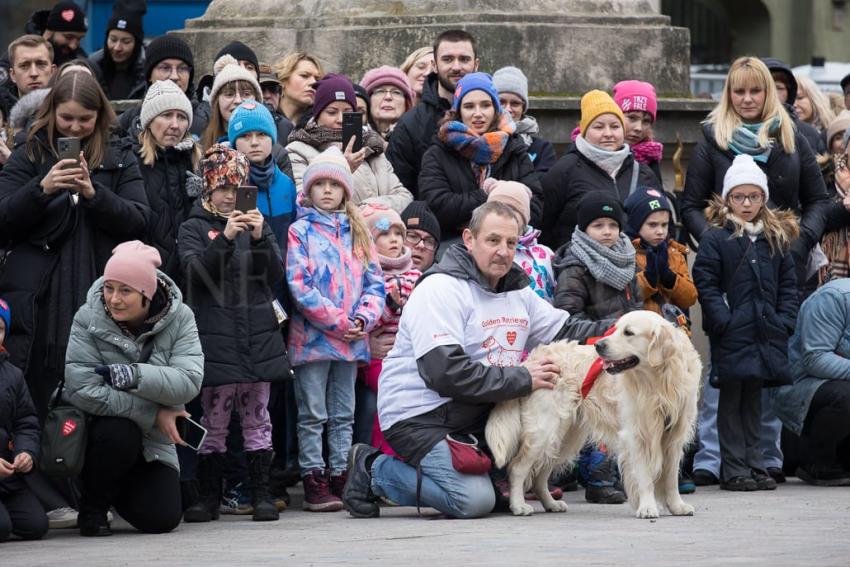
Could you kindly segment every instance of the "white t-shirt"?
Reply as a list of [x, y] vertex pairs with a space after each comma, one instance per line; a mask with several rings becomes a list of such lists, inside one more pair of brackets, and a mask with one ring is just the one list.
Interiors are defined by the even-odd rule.
[[552, 341], [569, 316], [566, 312], [555, 308], [535, 293], [530, 287], [502, 293], [487, 292], [475, 283], [445, 274], [430, 275], [416, 287], [402, 313], [395, 345], [384, 361], [378, 389], [378, 409], [381, 428], [386, 430], [399, 421], [424, 414], [450, 401], [429, 388], [419, 374], [416, 361], [437, 346], [460, 345], [472, 361], [490, 366], [518, 366], [526, 353], [538, 345]]

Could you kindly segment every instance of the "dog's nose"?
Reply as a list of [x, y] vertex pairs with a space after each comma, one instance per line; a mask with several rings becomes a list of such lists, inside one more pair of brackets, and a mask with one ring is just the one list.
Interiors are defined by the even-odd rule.
[[596, 351], [599, 355], [603, 355], [606, 349], [606, 344], [604, 339], [598, 341], [594, 344]]

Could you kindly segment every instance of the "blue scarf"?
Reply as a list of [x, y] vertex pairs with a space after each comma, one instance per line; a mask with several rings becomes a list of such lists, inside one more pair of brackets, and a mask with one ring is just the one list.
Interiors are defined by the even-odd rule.
[[275, 173], [275, 164], [271, 156], [269, 156], [264, 164], [258, 165], [251, 162], [249, 169], [249, 178], [250, 184], [263, 190], [268, 191], [274, 179]]
[[[729, 148], [735, 155], [744, 154], [749, 154], [756, 162], [767, 163], [771, 148], [770, 144], [766, 148], [760, 145], [758, 139], [758, 133], [764, 124], [764, 122], [752, 124], [743, 124], [734, 131]], [[778, 115], [770, 125], [769, 132], [772, 133], [778, 129], [781, 123], [781, 119]]]

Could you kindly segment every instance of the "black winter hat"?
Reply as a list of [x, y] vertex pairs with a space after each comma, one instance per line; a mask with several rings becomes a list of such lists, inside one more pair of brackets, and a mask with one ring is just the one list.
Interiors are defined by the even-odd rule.
[[144, 39], [143, 18], [147, 11], [146, 0], [119, 0], [113, 7], [112, 15], [107, 25], [106, 31], [107, 36], [111, 30], [118, 30], [127, 32], [133, 35], [138, 46]]
[[407, 229], [413, 229], [422, 230], [433, 236], [439, 244], [441, 237], [441, 231], [439, 223], [437, 219], [431, 211], [426, 202], [422, 201], [412, 201], [404, 210], [401, 214], [402, 221], [404, 222]]
[[146, 80], [150, 83], [152, 70], [161, 62], [166, 59], [173, 58], [179, 59], [187, 63], [191, 69], [189, 83], [191, 89], [192, 81], [194, 74], [194, 61], [191, 49], [186, 42], [175, 36], [164, 35], [156, 38], [145, 48], [145, 74]]
[[635, 238], [639, 235], [642, 225], [648, 216], [655, 212], [664, 211], [668, 211], [672, 217], [672, 207], [664, 192], [656, 188], [643, 186], [644, 187], [637, 187], [633, 193], [628, 196], [624, 203], [624, 207], [627, 218], [625, 230], [630, 238]]
[[259, 61], [254, 51], [242, 42], [238, 41], [232, 41], [220, 50], [216, 55], [214, 59], [214, 62], [227, 53], [232, 56], [238, 61], [247, 61], [253, 64], [256, 71], [258, 80], [259, 80]]
[[848, 83], [850, 83], [850, 73], [841, 78], [840, 85], [842, 89], [842, 90], [846, 90]]
[[54, 5], [48, 15], [45, 25], [45, 30], [64, 32], [82, 32], [84, 33], [88, 31], [88, 23], [86, 15], [83, 9], [74, 2], [70, 1], [62, 1]]
[[587, 194], [580, 200], [577, 210], [577, 225], [579, 229], [584, 232], [588, 225], [598, 218], [610, 218], [616, 221], [622, 231], [624, 224], [624, 213], [622, 207], [617, 199], [604, 190], [598, 190]]

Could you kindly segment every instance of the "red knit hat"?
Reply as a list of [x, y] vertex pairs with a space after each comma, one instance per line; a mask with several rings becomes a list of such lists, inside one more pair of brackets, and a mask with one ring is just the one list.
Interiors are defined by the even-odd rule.
[[161, 258], [157, 249], [146, 245], [140, 241], [135, 240], [122, 243], [115, 247], [111, 257], [107, 263], [104, 272], [104, 281], [116, 281], [124, 284], [139, 292], [149, 300], [152, 300], [156, 291], [157, 281], [157, 269], [161, 264]]

